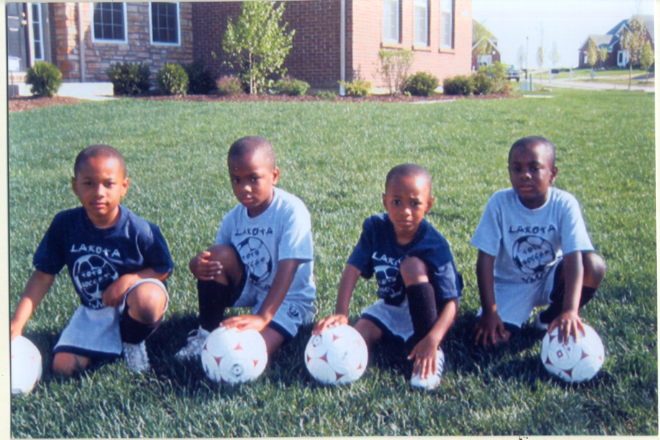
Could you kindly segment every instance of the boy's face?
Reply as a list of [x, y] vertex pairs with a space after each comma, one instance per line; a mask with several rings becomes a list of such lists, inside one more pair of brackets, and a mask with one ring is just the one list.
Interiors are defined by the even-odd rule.
[[122, 198], [126, 193], [130, 182], [122, 169], [119, 161], [115, 158], [98, 156], [87, 160], [80, 168], [72, 180], [73, 191], [79, 199], [93, 224], [98, 227], [109, 227], [115, 224], [119, 217], [119, 205]]
[[508, 168], [511, 182], [513, 188], [516, 192], [523, 205], [530, 209], [535, 209], [544, 205], [548, 197], [548, 190], [551, 184], [555, 181], [558, 170], [552, 163], [549, 147], [544, 144], [530, 145], [532, 146], [518, 147], [512, 151]]
[[417, 231], [422, 220], [432, 207], [434, 200], [430, 193], [430, 188], [427, 180], [422, 176], [396, 176], [387, 184], [386, 192], [383, 196], [383, 204], [388, 213], [393, 224], [397, 238], [398, 244], [406, 244], [413, 239]]
[[274, 187], [277, 183], [279, 178], [280, 172], [277, 167], [273, 168], [263, 153], [258, 151], [241, 157], [231, 159], [228, 164], [233, 193], [240, 203], [246, 207], [250, 217], [258, 216], [266, 210], [272, 201], [274, 194]]

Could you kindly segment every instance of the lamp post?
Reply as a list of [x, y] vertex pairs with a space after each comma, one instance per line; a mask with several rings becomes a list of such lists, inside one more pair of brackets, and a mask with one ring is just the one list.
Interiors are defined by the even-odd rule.
[[526, 45], [525, 62], [526, 64], [525, 75], [526, 80], [528, 77], [528, 42], [529, 38], [527, 35], [526, 40]]

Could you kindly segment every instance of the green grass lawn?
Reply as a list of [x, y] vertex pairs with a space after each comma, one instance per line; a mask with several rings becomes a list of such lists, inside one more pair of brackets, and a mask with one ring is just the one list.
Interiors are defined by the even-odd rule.
[[[64, 270], [23, 332], [41, 349], [46, 368], [42, 382], [31, 395], [11, 399], [11, 436], [16, 437], [194, 437], [306, 436], [607, 434], [650, 435], [658, 434], [654, 95], [553, 90], [553, 99], [460, 100], [425, 105], [327, 102], [291, 103], [202, 103], [167, 101], [122, 100], [46, 108], [9, 115], [10, 310], [14, 309], [30, 273], [32, 255], [54, 214], [78, 204], [70, 186], [74, 156], [88, 144], [103, 143], [117, 147], [126, 157], [131, 186], [123, 203], [137, 214], [159, 225], [168, 241], [177, 268], [169, 281], [171, 303], [163, 326], [147, 343], [154, 371], [144, 374], [129, 372], [122, 361], [101, 365], [73, 379], [61, 380], [50, 376], [51, 350], [79, 301]], [[308, 375], [303, 364], [303, 351], [312, 327], [308, 326], [274, 358], [262, 378], [255, 383], [237, 387], [219, 387], [206, 378], [198, 364], [176, 362], [173, 355], [185, 342], [188, 331], [196, 327], [197, 305], [194, 279], [187, 269], [189, 258], [212, 243], [222, 215], [235, 204], [225, 166], [227, 147], [240, 136], [262, 134], [274, 144], [282, 174], [279, 186], [303, 198], [312, 214], [319, 318], [333, 312], [336, 290], [345, 261], [357, 241], [363, 219], [382, 210], [381, 197], [386, 172], [398, 163], [417, 162], [433, 174], [436, 203], [428, 218], [448, 239], [466, 283], [457, 321], [443, 343], [447, 364], [442, 387], [431, 393], [411, 389], [405, 375], [410, 373], [400, 346], [382, 344], [372, 353], [371, 364], [361, 381], [339, 388], [318, 386]], [[598, 298], [584, 310], [581, 317], [601, 334], [608, 355], [603, 369], [593, 381], [575, 387], [553, 379], [539, 361], [542, 334], [527, 326], [509, 347], [498, 350], [475, 349], [471, 335], [479, 302], [474, 270], [477, 252], [468, 245], [487, 200], [495, 190], [509, 186], [506, 168], [507, 151], [513, 141], [525, 135], [543, 135], [557, 144], [559, 173], [556, 185], [578, 196], [593, 241], [609, 268]], [[351, 304], [351, 320], [356, 320], [362, 307], [375, 301], [375, 282], [359, 282]]]

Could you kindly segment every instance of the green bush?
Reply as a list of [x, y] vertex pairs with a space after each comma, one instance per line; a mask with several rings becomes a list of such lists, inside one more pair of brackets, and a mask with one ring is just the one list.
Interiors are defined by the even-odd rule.
[[479, 73], [485, 74], [491, 79], [492, 83], [492, 91], [496, 93], [500, 93], [503, 89], [504, 85], [508, 83], [507, 79], [506, 70], [506, 64], [497, 61], [489, 66], [481, 66], [478, 70]]
[[278, 94], [283, 94], [291, 96], [302, 96], [306, 94], [310, 87], [309, 83], [289, 77], [281, 78], [274, 86], [273, 91]]
[[415, 96], [431, 96], [439, 85], [439, 79], [430, 73], [424, 72], [418, 72], [406, 78], [403, 88], [403, 92]]
[[381, 49], [378, 54], [381, 65], [379, 72], [383, 78], [391, 94], [395, 94], [401, 92], [408, 76], [408, 72], [414, 60], [414, 55], [413, 51], [408, 49], [395, 50]]
[[162, 69], [158, 73], [156, 79], [157, 87], [162, 94], [169, 95], [183, 95], [187, 94], [189, 78], [185, 70], [180, 64], [165, 64]]
[[113, 85], [113, 91], [114, 95], [134, 95], [145, 94], [149, 92], [151, 85], [150, 77], [151, 73], [149, 66], [141, 63], [114, 63], [106, 70], [106, 74]]
[[337, 96], [337, 94], [331, 91], [324, 90], [320, 90], [315, 93], [315, 96], [322, 99], [329, 100], [334, 100]]
[[26, 82], [30, 87], [31, 93], [37, 96], [51, 97], [56, 94], [62, 82], [62, 72], [54, 65], [47, 62], [36, 62], [34, 66], [27, 69]]
[[339, 81], [345, 88], [346, 94], [347, 96], [356, 97], [366, 97], [370, 95], [372, 86], [370, 82], [365, 80], [357, 79], [350, 82], [343, 81]]
[[188, 84], [188, 94], [210, 94], [217, 90], [216, 84], [210, 72], [206, 70], [203, 61], [199, 60], [183, 66], [188, 76], [189, 83]]
[[458, 75], [453, 77], [445, 78], [443, 82], [443, 93], [446, 95], [470, 95], [472, 88], [472, 83], [469, 77], [465, 75]]
[[476, 73], [471, 76], [471, 78], [473, 89], [473, 93], [479, 95], [483, 95], [490, 94], [493, 89], [493, 82], [490, 77], [483, 73]]
[[244, 93], [244, 89], [242, 81], [239, 77], [235, 76], [225, 76], [217, 80], [216, 84], [217, 84], [218, 93], [223, 96], [228, 96], [239, 95]]

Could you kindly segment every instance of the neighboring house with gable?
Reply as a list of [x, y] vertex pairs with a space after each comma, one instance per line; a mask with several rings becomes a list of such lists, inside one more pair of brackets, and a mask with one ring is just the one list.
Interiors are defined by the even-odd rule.
[[473, 71], [477, 71], [479, 67], [484, 66], [488, 67], [494, 63], [501, 61], [501, 56], [498, 46], [497, 48], [498, 39], [488, 31], [477, 32], [478, 27], [481, 26], [476, 20], [473, 26], [471, 58], [471, 68]]
[[[7, 8], [8, 42], [8, 62], [10, 82], [24, 79], [25, 69], [40, 60], [49, 61], [60, 68], [65, 82], [108, 82], [105, 72], [112, 62], [142, 62], [149, 65], [154, 75], [166, 63], [188, 63], [200, 59], [216, 77], [230, 73], [223, 61], [222, 41], [228, 19], [236, 20], [240, 12], [240, 2], [113, 3], [8, 3]], [[286, 62], [289, 75], [308, 82], [315, 88], [337, 88], [339, 79], [349, 81], [359, 77], [371, 81], [377, 87], [384, 84], [378, 72], [380, 66], [378, 55], [380, 49], [412, 49], [416, 56], [411, 72], [427, 71], [441, 78], [469, 73], [472, 26], [471, 0], [310, 0], [287, 2], [284, 19], [290, 29], [296, 30], [291, 51]]]
[[[628, 24], [633, 18], [637, 18], [646, 26], [647, 32], [646, 38], [650, 41], [653, 49], [655, 50], [654, 43], [654, 19], [653, 15], [634, 15], [633, 17], [621, 21], [609, 31], [605, 34], [590, 34], [579, 49], [579, 68], [586, 68], [591, 67], [588, 62], [588, 54], [589, 40], [592, 39], [596, 44], [599, 50], [603, 47], [607, 49], [608, 55], [607, 59], [602, 63], [602, 67], [610, 68], [615, 67], [624, 67], [628, 66], [629, 60], [629, 53], [621, 47], [621, 34], [624, 29], [628, 29]], [[599, 61], [596, 66], [601, 66]]]

